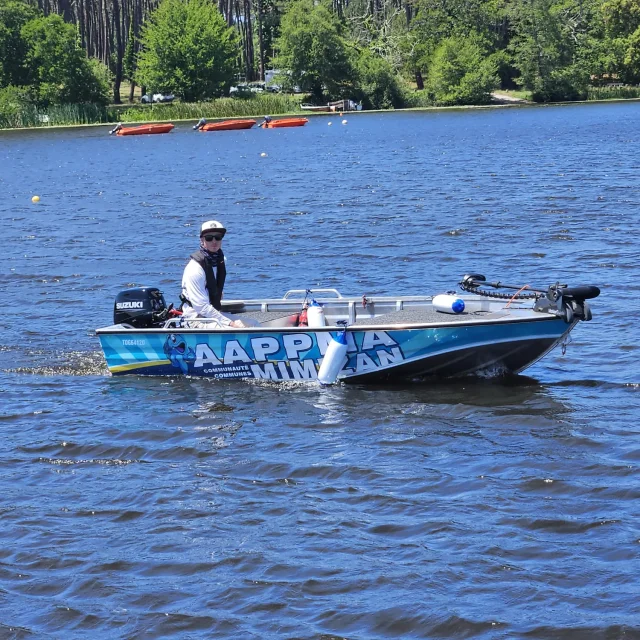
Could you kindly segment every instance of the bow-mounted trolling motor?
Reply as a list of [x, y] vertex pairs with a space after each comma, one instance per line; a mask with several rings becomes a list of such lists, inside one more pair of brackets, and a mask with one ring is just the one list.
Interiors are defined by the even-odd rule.
[[122, 291], [116, 296], [114, 307], [114, 324], [127, 324], [136, 328], [148, 328], [162, 324], [170, 317], [173, 304], [167, 306], [162, 292], [154, 287], [143, 287], [141, 288], [133, 288]]
[[[597, 286], [587, 285], [569, 287], [565, 284], [557, 283], [550, 286], [546, 290], [533, 288], [527, 285], [511, 285], [499, 281], [493, 282], [488, 282], [483, 274], [466, 274], [459, 284], [464, 291], [487, 297], [512, 300], [535, 299], [533, 310], [551, 314], [564, 319], [568, 324], [578, 320], [588, 321], [592, 319], [591, 311], [586, 300], [595, 298], [600, 295], [600, 290]], [[493, 289], [505, 289], [516, 290], [516, 294], [496, 291], [487, 291], [486, 287]]]

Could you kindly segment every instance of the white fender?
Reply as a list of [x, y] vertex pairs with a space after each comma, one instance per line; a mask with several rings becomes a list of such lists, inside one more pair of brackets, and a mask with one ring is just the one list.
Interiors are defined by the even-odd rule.
[[318, 375], [318, 381], [322, 384], [334, 384], [345, 362], [348, 344], [347, 346], [346, 330], [343, 330], [331, 339], [324, 356]]
[[440, 294], [433, 297], [432, 304], [434, 309], [440, 312], [452, 314], [458, 314], [463, 312], [465, 308], [465, 304], [463, 300], [457, 296], [448, 294]]
[[309, 328], [315, 328], [322, 327], [326, 326], [324, 311], [322, 305], [317, 302], [314, 299], [307, 309], [307, 320]]

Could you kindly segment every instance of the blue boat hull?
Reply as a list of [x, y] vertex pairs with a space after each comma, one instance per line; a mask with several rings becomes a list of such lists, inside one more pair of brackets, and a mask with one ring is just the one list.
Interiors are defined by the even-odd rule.
[[[386, 327], [367, 329], [350, 328], [347, 332], [348, 344], [347, 359], [339, 375], [344, 382], [366, 382], [434, 376], [449, 377], [487, 372], [497, 374], [518, 373], [535, 362], [562, 340], [574, 325], [552, 316], [545, 316], [538, 319], [514, 320], [507, 322], [451, 324], [445, 326], [408, 328]], [[328, 344], [337, 331], [328, 329], [249, 329], [238, 331], [208, 331], [189, 329], [131, 329], [115, 326], [100, 330], [99, 336], [109, 370], [114, 375], [186, 375], [226, 379], [315, 380]]]

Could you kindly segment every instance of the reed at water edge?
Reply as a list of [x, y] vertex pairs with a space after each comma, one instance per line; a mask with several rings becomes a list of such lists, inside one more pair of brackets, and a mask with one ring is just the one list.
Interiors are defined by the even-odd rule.
[[133, 106], [127, 109], [120, 107], [118, 121], [135, 122], [162, 120], [183, 120], [198, 119], [203, 117], [207, 119], [263, 116], [299, 112], [301, 101], [300, 96], [265, 94], [259, 94], [249, 98], [219, 98], [208, 102], [192, 103], [175, 102], [166, 104], [140, 105]]
[[5, 129], [73, 125], [81, 125], [111, 122], [109, 108], [100, 105], [90, 104], [68, 104], [51, 106], [45, 110], [32, 105], [22, 105], [8, 113], [0, 112], [0, 127]]
[[52, 106], [47, 109], [40, 109], [32, 105], [23, 105], [8, 113], [0, 113], [0, 128], [16, 128], [78, 125], [125, 122], [144, 122], [198, 119], [203, 117], [209, 119], [243, 117], [256, 117], [301, 112], [300, 105], [305, 96], [290, 95], [258, 94], [249, 98], [221, 98], [206, 102], [196, 103], [185, 103], [179, 102], [147, 105], [143, 104], [111, 106], [105, 107], [92, 104], [73, 104]]
[[640, 98], [640, 86], [621, 86], [599, 87], [588, 87], [587, 100], [627, 99]]

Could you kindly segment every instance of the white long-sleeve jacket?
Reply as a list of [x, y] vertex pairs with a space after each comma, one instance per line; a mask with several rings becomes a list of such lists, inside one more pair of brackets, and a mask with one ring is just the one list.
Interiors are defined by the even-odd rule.
[[[209, 299], [208, 291], [206, 287], [206, 276], [202, 267], [195, 261], [191, 259], [186, 266], [183, 273], [182, 282], [182, 293], [190, 302], [192, 306], [185, 304], [183, 307], [183, 317], [186, 321], [198, 318], [210, 318], [215, 320], [220, 326], [227, 327], [231, 324], [231, 319], [210, 304]], [[214, 275], [217, 276], [217, 267], [214, 267]]]

